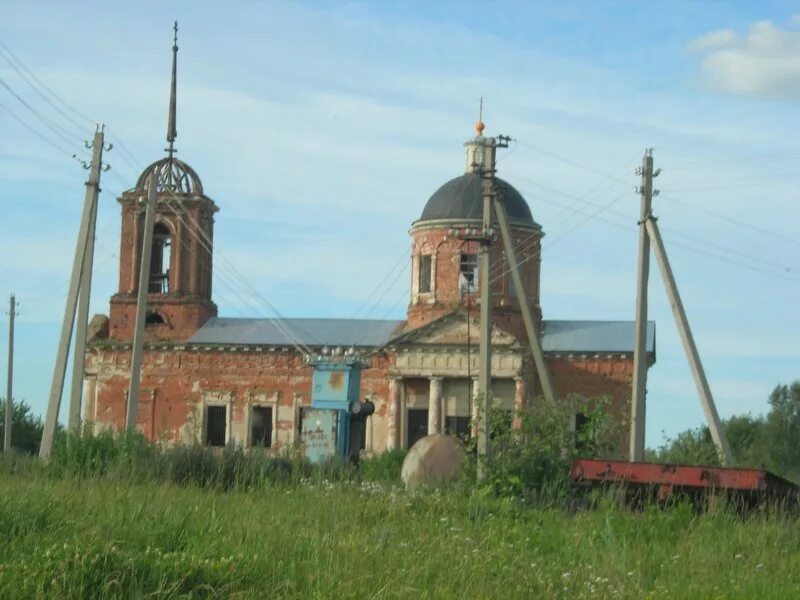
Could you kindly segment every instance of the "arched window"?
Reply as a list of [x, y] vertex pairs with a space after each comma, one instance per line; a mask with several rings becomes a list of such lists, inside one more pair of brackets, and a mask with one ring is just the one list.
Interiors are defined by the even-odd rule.
[[150, 265], [149, 287], [148, 292], [154, 294], [165, 294], [169, 293], [169, 274], [171, 258], [171, 232], [164, 223], [159, 223], [154, 226], [152, 251]]

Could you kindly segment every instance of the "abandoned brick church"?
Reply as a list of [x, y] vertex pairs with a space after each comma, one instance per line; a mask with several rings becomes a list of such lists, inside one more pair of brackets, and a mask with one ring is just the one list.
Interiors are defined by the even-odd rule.
[[[157, 175], [158, 195], [148, 294], [147, 332], [137, 426], [149, 439], [172, 443], [197, 443], [281, 449], [297, 440], [303, 406], [310, 403], [311, 373], [298, 346], [318, 353], [325, 347], [354, 348], [369, 358], [370, 366], [362, 374], [361, 394], [377, 407], [367, 424], [365, 446], [371, 452], [410, 446], [418, 439], [434, 431], [470, 435], [478, 368], [478, 313], [477, 242], [455, 238], [451, 229], [480, 226], [482, 213], [481, 179], [471, 166], [470, 153], [482, 144], [482, 124], [467, 144], [467, 172], [443, 184], [424, 204], [419, 218], [411, 224], [411, 291], [405, 320], [220, 318], [212, 294], [213, 227], [218, 205], [204, 193], [200, 178], [192, 168], [171, 154], [147, 167], [133, 188], [121, 194], [121, 238], [118, 292], [111, 297], [109, 316], [96, 315], [91, 324], [84, 379], [84, 420], [97, 429], [124, 430], [144, 221], [143, 199], [150, 174]], [[634, 323], [626, 321], [543, 321], [540, 306], [540, 283], [542, 227], [534, 220], [528, 203], [508, 181], [496, 180], [505, 200], [528, 301], [535, 317], [555, 390], [561, 399], [574, 392], [586, 397], [611, 396], [610, 410], [622, 418], [629, 411], [633, 366]], [[497, 403], [508, 411], [525, 407], [540, 391], [519, 308], [500, 244], [491, 245], [494, 278], [491, 282], [493, 310], [492, 390]], [[655, 327], [648, 323], [648, 365], [655, 361]], [[170, 115], [174, 120], [174, 95]]]

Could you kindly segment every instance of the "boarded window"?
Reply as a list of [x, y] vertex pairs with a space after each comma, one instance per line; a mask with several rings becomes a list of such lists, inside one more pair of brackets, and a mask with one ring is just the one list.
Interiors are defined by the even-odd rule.
[[227, 411], [225, 406], [208, 406], [206, 417], [206, 442], [207, 446], [222, 447], [226, 446], [227, 415]]
[[446, 416], [445, 421], [445, 433], [452, 436], [457, 437], [464, 440], [469, 439], [471, 431], [471, 418], [468, 416]]
[[459, 284], [459, 291], [463, 293], [469, 293], [476, 292], [478, 288], [478, 254], [462, 253], [460, 257]]
[[432, 286], [432, 255], [420, 255], [419, 274], [419, 293], [427, 293], [431, 292]]
[[272, 443], [272, 407], [260, 406], [252, 407], [250, 431], [251, 429], [251, 445], [255, 447], [271, 447]]

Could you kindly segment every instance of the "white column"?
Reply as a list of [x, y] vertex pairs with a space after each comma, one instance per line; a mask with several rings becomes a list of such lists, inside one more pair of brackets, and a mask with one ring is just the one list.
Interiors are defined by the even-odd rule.
[[441, 409], [442, 399], [442, 385], [443, 381], [441, 377], [431, 377], [429, 380], [429, 397], [428, 420], [428, 436], [437, 433], [441, 433], [442, 427]]
[[393, 450], [400, 447], [400, 433], [401, 429], [400, 414], [401, 378], [397, 377], [389, 377], [389, 396], [387, 422], [387, 435], [386, 450]]

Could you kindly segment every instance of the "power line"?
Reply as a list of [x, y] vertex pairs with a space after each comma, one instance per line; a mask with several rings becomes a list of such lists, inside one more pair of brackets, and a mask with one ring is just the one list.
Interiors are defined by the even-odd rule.
[[38, 131], [31, 125], [14, 113], [9, 107], [2, 103], [0, 103], [0, 107], [7, 111], [12, 117], [32, 133], [51, 147], [57, 151], [71, 157], [75, 155]]
[[780, 233], [765, 229], [755, 225], [737, 220], [729, 216], [711, 210], [679, 199], [671, 195], [665, 194], [661, 196], [667, 196], [669, 200], [676, 203], [691, 209], [730, 223], [768, 236], [778, 238], [796, 244], [800, 245], [800, 239], [794, 238]]
[[52, 98], [59, 102], [65, 107], [79, 117], [83, 119], [90, 125], [94, 125], [98, 122], [80, 111], [58, 95], [34, 74], [10, 49], [1, 39], [0, 41], [0, 47], [2, 47], [32, 79], [38, 83]]
[[0, 78], [0, 84], [24, 106], [50, 129], [60, 138], [68, 144], [74, 143], [76, 139], [80, 140], [80, 136], [74, 136], [72, 140], [68, 135], [74, 135], [65, 130], [43, 115], [34, 108], [17, 93], [3, 78]]
[[[800, 245], [800, 239], [795, 238], [739, 221], [728, 216], [717, 213], [708, 209], [701, 208], [677, 199], [669, 194], [669, 198], [677, 203], [699, 211], [718, 219], [723, 220], [741, 227], [747, 228], [765, 235], [772, 236], [778, 238]], [[517, 140], [518, 144], [535, 152], [548, 156], [565, 163], [598, 175], [630, 186], [630, 182], [624, 180], [617, 177], [561, 156], [549, 151], [537, 148]], [[662, 196], [668, 195], [662, 193]]]
[[[406, 250], [404, 250], [402, 255], [390, 270], [388, 270], [383, 278], [375, 287], [353, 314], [352, 318], [357, 318], [359, 314], [368, 304], [400, 266], [408, 262], [408, 255]], [[372, 305], [367, 313], [368, 314], [373, 309]]]
[[[703, 244], [725, 252], [745, 258], [749, 260], [767, 265], [786, 272], [794, 271], [795, 267], [739, 250], [732, 248], [707, 240], [670, 228], [662, 228], [662, 231], [688, 239], [697, 243]], [[587, 214], [586, 211], [575, 209], [572, 205], [568, 206], [554, 201], [546, 197], [531, 193], [530, 191], [520, 188], [526, 196], [573, 211], [577, 214]], [[601, 218], [597, 218], [599, 221], [630, 230], [636, 230], [628, 226], [606, 219]], [[627, 220], [631, 216], [618, 210], [611, 209], [607, 209], [608, 213], [619, 216]], [[580, 200], [584, 205], [599, 207], [601, 205], [589, 200]], [[562, 192], [558, 192], [566, 197], [577, 198]]]
[[[65, 112], [42, 92], [40, 88], [35, 85], [23, 71], [13, 62], [6, 56], [2, 49], [0, 49], [0, 57], [2, 57], [33, 90], [51, 107], [80, 131], [83, 129], [84, 125], [80, 124], [72, 117]], [[5, 45], [0, 42], [0, 47], [5, 47]]]

